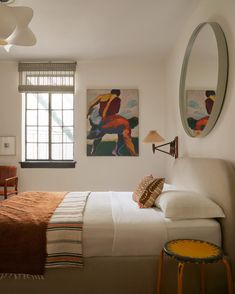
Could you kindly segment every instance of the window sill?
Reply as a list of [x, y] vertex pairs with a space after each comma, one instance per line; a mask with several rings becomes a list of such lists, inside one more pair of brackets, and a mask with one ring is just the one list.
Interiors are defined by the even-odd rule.
[[77, 161], [22, 161], [24, 162], [19, 162], [21, 166], [21, 168], [75, 168], [76, 162]]

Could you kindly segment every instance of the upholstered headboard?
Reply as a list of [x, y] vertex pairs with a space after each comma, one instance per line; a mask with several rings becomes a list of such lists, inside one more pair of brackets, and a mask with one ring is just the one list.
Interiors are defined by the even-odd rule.
[[221, 206], [226, 216], [221, 222], [223, 241], [223, 248], [226, 254], [228, 254], [231, 259], [233, 266], [233, 271], [235, 274], [235, 172], [231, 164], [221, 159], [192, 158], [186, 157], [181, 157], [176, 160], [173, 167], [171, 178], [171, 182], [180, 188], [188, 190], [189, 189], [195, 191], [202, 192]]

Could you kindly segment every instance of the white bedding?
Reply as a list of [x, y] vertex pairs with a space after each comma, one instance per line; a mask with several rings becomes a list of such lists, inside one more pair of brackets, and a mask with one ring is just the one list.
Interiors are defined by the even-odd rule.
[[162, 212], [157, 208], [139, 209], [136, 203], [132, 199], [132, 192], [92, 192], [89, 197], [86, 206], [84, 216], [83, 239], [83, 251], [85, 257], [100, 256], [150, 256], [159, 254], [164, 243], [169, 240], [179, 238], [190, 238], [201, 239], [221, 245], [221, 233], [219, 223], [215, 220], [211, 219], [183, 220], [172, 221], [164, 218]]

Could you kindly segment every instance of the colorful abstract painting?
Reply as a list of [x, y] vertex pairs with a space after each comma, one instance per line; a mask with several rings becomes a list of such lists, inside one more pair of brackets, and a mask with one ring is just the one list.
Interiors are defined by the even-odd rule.
[[139, 97], [137, 89], [87, 89], [87, 156], [139, 156]]
[[195, 136], [200, 134], [203, 130], [205, 128], [210, 116], [216, 98], [216, 94], [214, 90], [187, 90], [186, 92], [187, 106], [187, 121], [188, 125], [192, 131], [193, 131]]

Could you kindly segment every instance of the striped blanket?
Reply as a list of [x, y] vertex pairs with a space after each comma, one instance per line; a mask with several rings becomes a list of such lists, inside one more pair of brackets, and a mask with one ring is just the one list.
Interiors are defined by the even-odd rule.
[[83, 267], [82, 252], [82, 239], [83, 217], [83, 213], [86, 203], [88, 197], [91, 192], [71, 192], [66, 195], [64, 199], [57, 208], [51, 218], [47, 228], [47, 253], [46, 268], [59, 267]]

